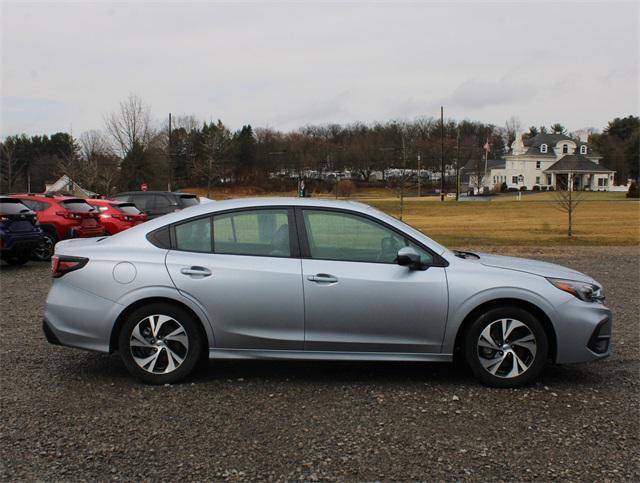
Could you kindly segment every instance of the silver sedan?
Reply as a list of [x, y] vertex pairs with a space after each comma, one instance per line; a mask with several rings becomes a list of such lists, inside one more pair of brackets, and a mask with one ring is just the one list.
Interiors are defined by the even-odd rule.
[[413, 228], [373, 208], [359, 203], [303, 199], [263, 198], [224, 201], [195, 206], [140, 225], [112, 237], [69, 240], [58, 243], [52, 262], [53, 280], [44, 315], [44, 332], [51, 343], [104, 352], [118, 351], [128, 371], [143, 381], [156, 384], [173, 383], [186, 377], [203, 358], [411, 361], [449, 361], [461, 357], [481, 383], [501, 387], [521, 386], [535, 380], [547, 362], [572, 363], [591, 361], [610, 355], [611, 312], [604, 304], [603, 288], [589, 276], [558, 265], [518, 258], [449, 250]]

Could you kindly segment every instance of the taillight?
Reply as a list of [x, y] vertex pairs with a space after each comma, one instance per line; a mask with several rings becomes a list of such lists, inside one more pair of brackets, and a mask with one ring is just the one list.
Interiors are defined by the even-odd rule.
[[0, 216], [0, 222], [5, 223], [5, 222], [9, 222], [10, 220], [10, 218], [5, 216]]
[[60, 255], [54, 255], [51, 259], [52, 278], [58, 278], [68, 273], [79, 269], [83, 267], [88, 263], [89, 259], [84, 257], [79, 257]]
[[56, 215], [61, 216], [68, 219], [73, 219], [78, 220], [82, 218], [82, 215], [69, 211], [60, 211], [56, 212]]

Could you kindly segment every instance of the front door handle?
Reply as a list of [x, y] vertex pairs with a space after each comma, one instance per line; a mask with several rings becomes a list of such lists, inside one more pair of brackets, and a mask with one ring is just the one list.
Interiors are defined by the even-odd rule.
[[319, 273], [319, 274], [307, 276], [307, 280], [318, 283], [337, 283], [338, 279], [332, 275], [323, 273]]
[[193, 266], [187, 267], [181, 269], [180, 271], [182, 274], [194, 277], [207, 277], [212, 275], [212, 272], [208, 269], [204, 267], [198, 266]]

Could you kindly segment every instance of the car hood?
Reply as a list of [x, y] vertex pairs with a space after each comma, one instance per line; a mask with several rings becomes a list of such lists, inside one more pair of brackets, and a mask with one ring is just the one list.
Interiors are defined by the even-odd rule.
[[566, 267], [556, 264], [523, 258], [481, 253], [476, 253], [480, 257], [478, 262], [486, 266], [519, 271], [547, 277], [572, 280], [590, 283], [597, 283], [592, 278], [582, 273]]

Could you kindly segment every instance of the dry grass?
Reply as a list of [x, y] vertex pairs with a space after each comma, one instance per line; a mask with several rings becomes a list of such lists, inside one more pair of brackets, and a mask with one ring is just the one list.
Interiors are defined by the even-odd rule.
[[[404, 221], [415, 227], [442, 244], [455, 247], [490, 245], [568, 246], [575, 245], [640, 245], [640, 202], [636, 200], [627, 200], [624, 193], [611, 193], [582, 193], [582, 201], [577, 208], [574, 217], [574, 238], [567, 238], [567, 214], [559, 210], [554, 200], [554, 193], [528, 193], [518, 202], [514, 196], [498, 197], [489, 202], [456, 202], [452, 200], [440, 202], [439, 197], [405, 198]], [[390, 195], [388, 190], [378, 189], [357, 192], [349, 198], [370, 204], [394, 216], [399, 216], [399, 199]], [[296, 192], [286, 193], [269, 193], [254, 189], [212, 192], [213, 199], [248, 196], [295, 196]], [[201, 188], [187, 191], [205, 194]]]

